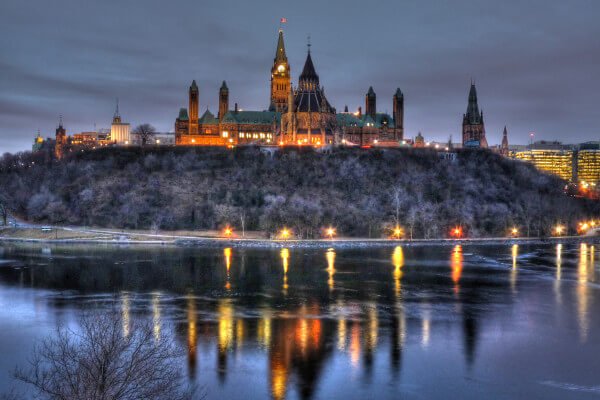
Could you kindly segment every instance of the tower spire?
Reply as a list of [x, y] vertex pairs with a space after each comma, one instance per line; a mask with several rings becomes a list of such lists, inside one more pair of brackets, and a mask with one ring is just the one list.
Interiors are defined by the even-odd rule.
[[277, 48], [274, 62], [277, 64], [282, 63], [287, 63], [287, 57], [285, 49], [283, 33], [283, 29], [281, 27], [279, 30]]
[[117, 96], [116, 101], [116, 103], [115, 118], [120, 117], [119, 110], [119, 99]]

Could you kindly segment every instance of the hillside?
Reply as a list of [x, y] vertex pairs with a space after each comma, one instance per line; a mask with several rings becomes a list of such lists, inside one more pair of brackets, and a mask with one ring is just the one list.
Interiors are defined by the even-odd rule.
[[0, 160], [0, 187], [3, 201], [12, 212], [28, 220], [46, 223], [141, 229], [217, 229], [230, 223], [237, 230], [261, 230], [269, 234], [287, 225], [299, 238], [321, 237], [323, 227], [333, 225], [341, 236], [381, 237], [389, 234], [396, 221], [415, 238], [447, 237], [452, 227], [460, 225], [467, 237], [504, 236], [512, 225], [519, 226], [522, 235], [547, 236], [557, 222], [574, 224], [581, 218], [593, 215], [599, 206], [595, 203], [563, 195], [564, 182], [517, 161], [509, 160], [487, 151], [459, 151], [455, 160], [442, 160], [437, 152], [421, 149], [338, 149], [322, 152], [307, 148], [291, 148], [270, 152], [254, 148], [238, 148], [231, 150], [220, 148], [106, 148], [100, 150], [71, 155], [58, 163], [42, 153], [6, 155]]

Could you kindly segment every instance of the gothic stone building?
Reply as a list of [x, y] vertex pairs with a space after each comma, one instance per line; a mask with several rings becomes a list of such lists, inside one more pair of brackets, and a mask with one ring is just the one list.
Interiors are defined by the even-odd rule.
[[487, 148], [488, 145], [485, 133], [485, 129], [483, 115], [483, 111], [479, 111], [476, 88], [472, 82], [469, 94], [467, 112], [463, 116], [463, 127], [462, 129], [463, 147], [472, 147]]
[[176, 145], [201, 145], [232, 146], [241, 144], [282, 145], [288, 144], [321, 146], [340, 143], [360, 145], [382, 144], [397, 145], [403, 138], [404, 96], [398, 88], [393, 98], [393, 115], [377, 113], [375, 92], [371, 87], [367, 93], [364, 116], [360, 108], [358, 113], [352, 114], [346, 112], [338, 114], [328, 101], [315, 69], [309, 49], [303, 70], [300, 76], [295, 90], [291, 83], [291, 70], [285, 50], [283, 32], [280, 28], [275, 56], [271, 70], [271, 84], [269, 109], [264, 111], [245, 111], [239, 110], [236, 103], [233, 110], [229, 110], [229, 89], [224, 81], [219, 91], [219, 109], [216, 117], [207, 108], [203, 115], [199, 117], [199, 88], [194, 80], [188, 92], [189, 107], [181, 109], [175, 123]]

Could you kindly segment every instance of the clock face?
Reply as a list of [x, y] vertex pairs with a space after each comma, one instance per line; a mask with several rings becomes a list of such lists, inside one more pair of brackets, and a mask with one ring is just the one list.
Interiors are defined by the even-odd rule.
[[282, 64], [278, 66], [277, 69], [278, 72], [281, 73], [285, 72], [285, 66]]

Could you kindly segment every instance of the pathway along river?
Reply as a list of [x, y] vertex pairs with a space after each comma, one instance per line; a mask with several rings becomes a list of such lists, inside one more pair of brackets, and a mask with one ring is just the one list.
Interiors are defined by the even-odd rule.
[[209, 399], [320, 399], [343, 398], [470, 399], [493, 398], [594, 399], [600, 396], [600, 300], [599, 244], [562, 244], [557, 245], [433, 246], [351, 250], [301, 249], [277, 250], [91, 246], [0, 245], [0, 388], [15, 386], [9, 371], [26, 360], [36, 340], [52, 333], [58, 321], [76, 326], [78, 315], [88, 307], [118, 307], [123, 316], [124, 332], [132, 319], [145, 319], [154, 323], [156, 335], [171, 335], [185, 351], [186, 359], [181, 366], [189, 377], [205, 387]]

